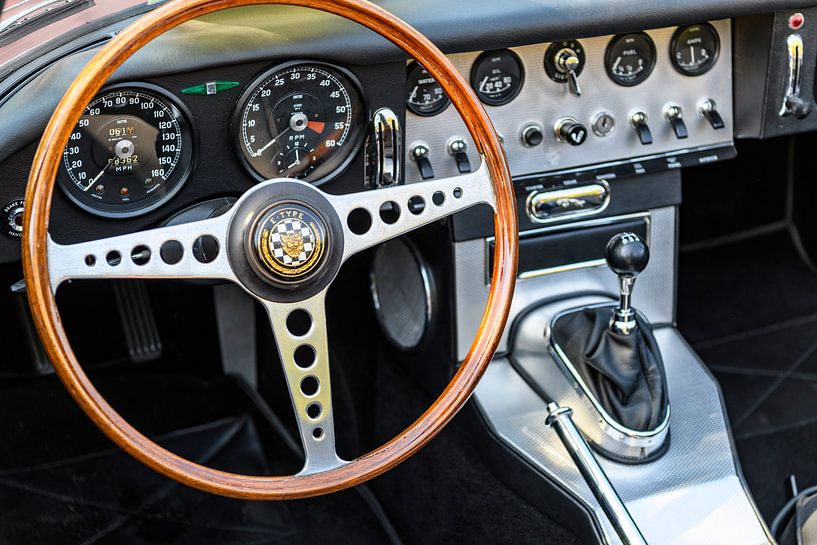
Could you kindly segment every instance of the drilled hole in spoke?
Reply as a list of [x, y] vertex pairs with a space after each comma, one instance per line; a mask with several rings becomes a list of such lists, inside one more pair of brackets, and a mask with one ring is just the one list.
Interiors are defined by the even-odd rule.
[[319, 440], [323, 438], [324, 436], [324, 432], [323, 428], [319, 427], [315, 427], [317, 428], [314, 428], [312, 434], [314, 439]]
[[408, 204], [408, 208], [411, 213], [415, 215], [421, 214], [425, 209], [426, 205], [425, 201], [422, 197], [418, 196], [414, 196], [409, 199]]
[[320, 403], [312, 403], [307, 406], [306, 411], [307, 415], [310, 419], [314, 420], [318, 419], [321, 415], [323, 411], [322, 412], [322, 407]]
[[203, 235], [195, 240], [192, 249], [193, 256], [198, 261], [205, 264], [213, 262], [218, 256], [220, 249], [219, 243], [217, 239], [210, 235]]
[[294, 360], [297, 366], [301, 368], [307, 368], [314, 364], [316, 359], [316, 354], [314, 348], [308, 345], [301, 345], [294, 351]]
[[441, 206], [445, 201], [445, 194], [441, 191], [436, 191], [432, 196], [432, 202], [437, 206]]
[[131, 252], [131, 259], [133, 263], [139, 266], [143, 266], [149, 262], [151, 257], [151, 250], [147, 246], [141, 245], [133, 248]]
[[458, 187], [453, 190], [453, 196], [458, 199], [462, 197], [463, 193], [463, 192], [462, 188]]
[[381, 205], [379, 212], [380, 217], [383, 222], [389, 224], [393, 224], [397, 222], [400, 216], [400, 208], [398, 204], [392, 201], [387, 201]]
[[308, 333], [312, 325], [312, 320], [309, 313], [301, 309], [296, 309], [287, 316], [286, 327], [290, 334], [297, 337], [302, 337]]
[[301, 392], [306, 396], [312, 396], [316, 394], [318, 390], [320, 384], [318, 379], [314, 376], [310, 375], [302, 379], [300, 385]]
[[347, 218], [347, 224], [352, 233], [358, 235], [362, 235], [368, 232], [372, 225], [372, 218], [368, 211], [362, 208], [356, 208], [350, 212]]
[[118, 266], [121, 262], [121, 256], [120, 252], [114, 250], [107, 253], [106, 258], [106, 262], [111, 266]]
[[84, 261], [87, 266], [91, 267], [95, 266], [97, 259], [96, 261], [96, 256], [92, 254], [88, 254], [90, 255], [86, 255]]
[[184, 254], [184, 249], [181, 243], [175, 240], [170, 240], [163, 243], [160, 249], [160, 256], [163, 262], [169, 265], [174, 265], [180, 262]]

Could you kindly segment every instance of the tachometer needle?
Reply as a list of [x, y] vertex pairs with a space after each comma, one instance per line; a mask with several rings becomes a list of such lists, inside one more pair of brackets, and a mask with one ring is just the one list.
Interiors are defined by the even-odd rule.
[[278, 138], [279, 138], [285, 134], [291, 129], [289, 128], [286, 129], [280, 133], [268, 143], [259, 150], [256, 152], [256, 156], [259, 156], [276, 142]]
[[96, 177], [92, 179], [92, 180], [84, 190], [86, 193], [92, 187], [96, 184], [97, 181], [101, 178], [105, 171], [104, 167]]

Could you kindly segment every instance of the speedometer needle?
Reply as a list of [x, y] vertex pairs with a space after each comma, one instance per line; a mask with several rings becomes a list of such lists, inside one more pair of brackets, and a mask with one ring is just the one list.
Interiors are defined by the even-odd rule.
[[92, 179], [92, 180], [84, 190], [86, 192], [99, 180], [106, 170], [103, 168], [96, 177]]

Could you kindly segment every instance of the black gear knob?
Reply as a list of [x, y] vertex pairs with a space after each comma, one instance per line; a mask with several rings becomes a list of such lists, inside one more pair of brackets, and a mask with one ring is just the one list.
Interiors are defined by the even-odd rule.
[[605, 256], [608, 266], [613, 272], [620, 276], [635, 277], [647, 267], [649, 260], [649, 247], [637, 234], [628, 232], [618, 234], [611, 238], [606, 247]]

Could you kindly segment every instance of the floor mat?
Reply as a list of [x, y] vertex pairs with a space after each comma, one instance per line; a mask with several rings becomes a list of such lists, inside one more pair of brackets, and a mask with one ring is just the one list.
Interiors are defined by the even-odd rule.
[[817, 409], [813, 402], [817, 393], [817, 276], [799, 254], [788, 229], [773, 232], [681, 254], [678, 311], [678, 326], [721, 384], [740, 459], [748, 484], [763, 515], [770, 520], [787, 499], [785, 480], [793, 474], [802, 488], [817, 483]]
[[[46, 543], [50, 545], [146, 545], [269, 544], [308, 545], [340, 542], [369, 544], [390, 542], [378, 519], [360, 495], [353, 491], [305, 500], [282, 502], [256, 502], [228, 499], [191, 489], [159, 475], [107, 443], [106, 448], [66, 458], [45, 457], [42, 462], [13, 467], [6, 463], [0, 471], [0, 543], [7, 545]], [[280, 465], [278, 460], [271, 461], [252, 416], [240, 413], [158, 436], [158, 442], [172, 451], [206, 465], [243, 474], [278, 474], [270, 468]], [[223, 385], [215, 389], [205, 384], [187, 385], [187, 399], [176, 397], [175, 410], [182, 412], [196, 412], [197, 406], [184, 402], [209, 394], [213, 407], [221, 405], [219, 398], [240, 396]], [[83, 414], [82, 421], [69, 422], [77, 430], [76, 437], [83, 437], [87, 423]], [[162, 406], [169, 402], [154, 393], [150, 405]], [[289, 451], [280, 451], [280, 457], [293, 457]], [[62, 427], [70, 424], [64, 417], [60, 417]], [[17, 420], [16, 424], [25, 427], [29, 422]], [[183, 417], [177, 414], [172, 419], [178, 421]]]

